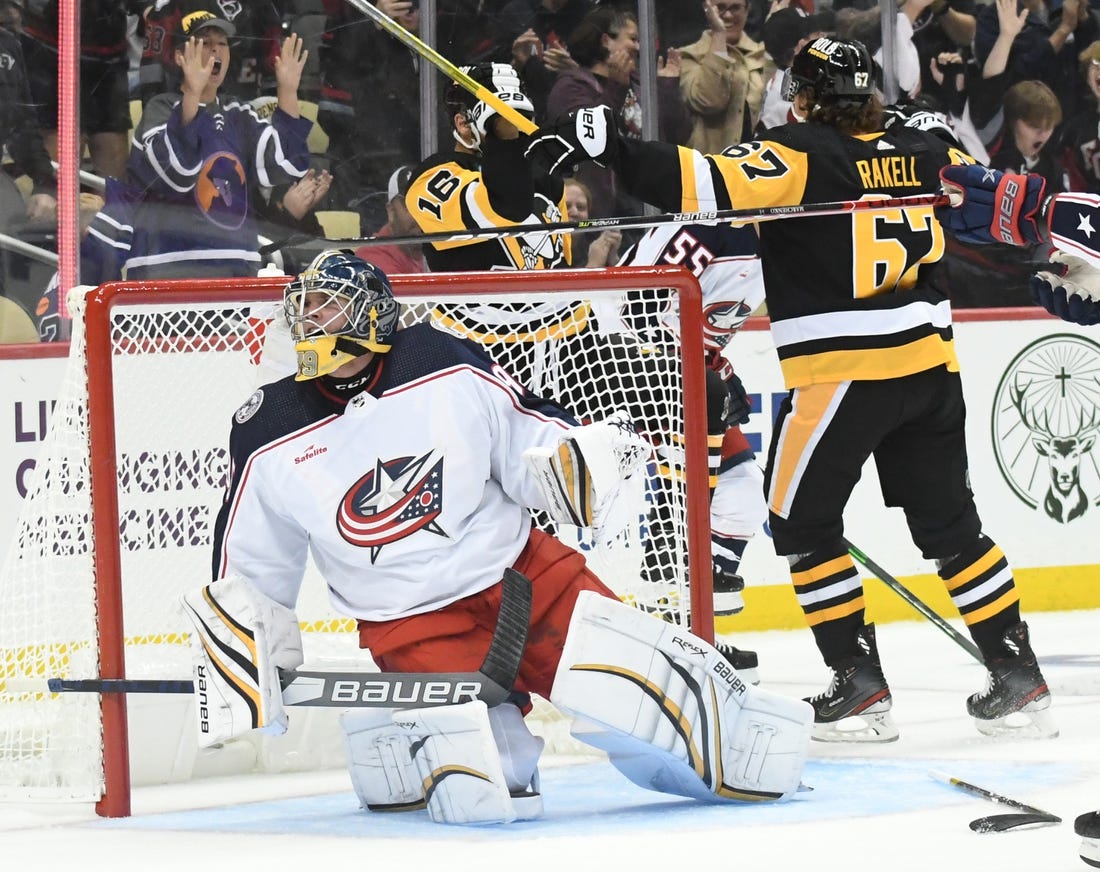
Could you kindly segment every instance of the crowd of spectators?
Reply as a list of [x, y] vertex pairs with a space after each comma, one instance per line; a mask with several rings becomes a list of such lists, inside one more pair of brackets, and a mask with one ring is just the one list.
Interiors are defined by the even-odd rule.
[[[455, 63], [502, 62], [514, 66], [534, 107], [535, 123], [551, 122], [582, 106], [610, 105], [625, 135], [639, 137], [648, 118], [663, 141], [715, 153], [775, 126], [800, 120], [781, 94], [782, 73], [804, 41], [826, 33], [867, 42], [898, 100], [940, 113], [968, 152], [997, 168], [1041, 172], [1049, 189], [1100, 192], [1100, 12], [1085, 0], [903, 0], [891, 40], [882, 40], [883, 15], [876, 0], [647, 0], [655, 27], [656, 88], [643, 88], [637, 0], [437, 0], [432, 32], [439, 51]], [[397, 171], [420, 163], [428, 124], [439, 142], [451, 139], [450, 123], [436, 107], [420, 106], [422, 59], [344, 0], [81, 0], [80, 125], [86, 146], [84, 211], [94, 235], [148, 201], [189, 203], [214, 220], [209, 239], [232, 232], [237, 248], [252, 250], [227, 275], [260, 268], [263, 239], [322, 232], [315, 211], [356, 213], [361, 228], [404, 236], [411, 230], [394, 199], [403, 178]], [[56, 201], [58, 18], [59, 0], [0, 0], [0, 135], [4, 161], [0, 181], [0, 233], [19, 236], [48, 252], [55, 243]], [[197, 115], [234, 118], [237, 139], [226, 150], [236, 158], [199, 172], [205, 187], [173, 174], [174, 147], [187, 140], [205, 160], [215, 152], [171, 110], [193, 87], [202, 65], [184, 36], [197, 15], [222, 24], [226, 50], [216, 61], [217, 93], [197, 100]], [[1005, 287], [1023, 289], [1033, 264], [1019, 252], [952, 249], [947, 268], [955, 305], [1003, 305]], [[575, 180], [570, 211], [594, 217], [638, 213], [642, 205], [623, 195], [612, 171], [589, 164]], [[20, 255], [0, 245], [0, 291], [33, 308], [39, 288], [19, 290]], [[415, 35], [425, 30], [420, 0], [377, 0], [376, 6]], [[611, 263], [622, 239], [578, 239], [576, 265]], [[286, 76], [285, 42], [291, 35], [302, 44], [293, 77]], [[168, 272], [194, 276], [196, 259], [171, 256]], [[395, 253], [411, 269], [421, 261], [406, 247]], [[297, 101], [285, 94], [292, 78]]]

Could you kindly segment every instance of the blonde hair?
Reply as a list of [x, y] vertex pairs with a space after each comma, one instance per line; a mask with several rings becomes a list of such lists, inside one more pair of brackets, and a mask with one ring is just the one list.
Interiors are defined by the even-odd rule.
[[586, 184], [577, 178], [567, 178], [564, 182], [564, 186], [574, 186], [580, 189], [584, 194], [589, 210], [592, 208], [592, 195], [590, 190]]
[[1079, 73], [1082, 79], [1086, 78], [1089, 67], [1095, 63], [1100, 63], [1100, 40], [1093, 42], [1078, 54], [1079, 69]]

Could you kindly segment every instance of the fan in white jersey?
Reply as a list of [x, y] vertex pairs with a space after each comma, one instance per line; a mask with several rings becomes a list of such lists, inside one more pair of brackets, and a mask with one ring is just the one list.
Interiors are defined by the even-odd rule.
[[[708, 373], [708, 439], [712, 495], [710, 513], [715, 615], [735, 614], [743, 609], [743, 580], [737, 570], [749, 540], [761, 529], [767, 516], [762, 474], [739, 424], [746, 423], [752, 405], [727, 356], [730, 339], [765, 298], [756, 235], [752, 227], [723, 224], [690, 225], [664, 225], [650, 229], [623, 257], [619, 265], [671, 264], [685, 266], [699, 279], [702, 292], [704, 343]], [[637, 332], [668, 326], [670, 335], [679, 335], [678, 314], [671, 299], [628, 300], [623, 316]], [[756, 653], [725, 643], [717, 644], [738, 670], [755, 673], [758, 662]]]
[[287, 722], [278, 675], [303, 661], [294, 610], [308, 553], [319, 569], [336, 610], [356, 620], [360, 644], [387, 673], [471, 672], [484, 660], [501, 605], [503, 575], [510, 568], [531, 580], [530, 632], [509, 702], [488, 709], [480, 700], [429, 708], [353, 708], [342, 716], [352, 780], [362, 805], [373, 810], [426, 809], [433, 820], [450, 823], [506, 822], [541, 812], [536, 765], [543, 745], [523, 725], [533, 692], [575, 717], [578, 737], [607, 751], [615, 767], [644, 787], [708, 801], [783, 799], [797, 791], [813, 714], [806, 704], [748, 686], [715, 648], [688, 632], [621, 603], [588, 567], [582, 555], [532, 525], [532, 511], [544, 511], [556, 520], [597, 528], [608, 517], [622, 485], [645, 472], [652, 447], [619, 416], [582, 426], [562, 408], [529, 393], [473, 343], [425, 324], [398, 329], [399, 308], [384, 273], [346, 251], [325, 251], [284, 292], [284, 311], [296, 343], [298, 373], [262, 387], [235, 414], [230, 438], [231, 478], [215, 528], [214, 583], [183, 597], [196, 631], [196, 680], [207, 690], [199, 729], [204, 746], [254, 728], [281, 733]]

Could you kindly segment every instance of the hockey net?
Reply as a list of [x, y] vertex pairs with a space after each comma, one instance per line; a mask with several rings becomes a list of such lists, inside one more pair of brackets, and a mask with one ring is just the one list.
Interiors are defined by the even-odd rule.
[[[228, 436], [232, 414], [258, 386], [294, 371], [293, 350], [277, 310], [286, 278], [115, 284], [69, 295], [74, 317], [68, 371], [0, 579], [0, 799], [93, 800], [104, 815], [129, 813], [129, 784], [161, 783], [228, 771], [275, 771], [343, 765], [343, 744], [328, 711], [296, 708], [286, 737], [253, 737], [201, 752], [196, 748], [191, 697], [48, 692], [47, 678], [190, 678], [190, 651], [179, 596], [210, 580], [212, 529], [228, 474]], [[612, 542], [593, 543], [578, 529], [555, 532], [586, 553], [599, 574], [626, 602], [712, 637], [702, 334], [698, 284], [685, 270], [649, 267], [545, 273], [479, 273], [394, 277], [404, 325], [424, 321], [482, 342], [497, 362], [536, 393], [559, 400], [583, 419], [597, 420], [623, 408], [656, 448], [647, 486], [634, 495], [632, 519]], [[310, 566], [298, 605], [307, 666], [370, 666], [369, 657], [357, 648], [353, 621], [330, 610], [321, 577]], [[655, 324], [652, 311], [677, 306], [682, 338]], [[536, 313], [517, 328], [517, 312]]]

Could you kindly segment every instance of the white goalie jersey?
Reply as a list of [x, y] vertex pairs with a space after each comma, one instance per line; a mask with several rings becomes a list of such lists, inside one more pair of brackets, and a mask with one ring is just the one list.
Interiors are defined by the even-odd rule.
[[241, 575], [272, 600], [294, 608], [309, 551], [329, 587], [331, 603], [338, 612], [360, 619], [380, 621], [431, 611], [496, 584], [526, 544], [531, 524], [530, 509], [546, 510], [544, 495], [525, 468], [523, 451], [554, 445], [577, 424], [561, 407], [530, 395], [474, 345], [423, 325], [397, 331], [391, 352], [381, 355], [372, 383], [347, 401], [330, 393], [323, 380], [297, 382], [291, 377], [263, 386], [235, 414], [230, 441], [231, 481], [215, 530], [214, 578]]

